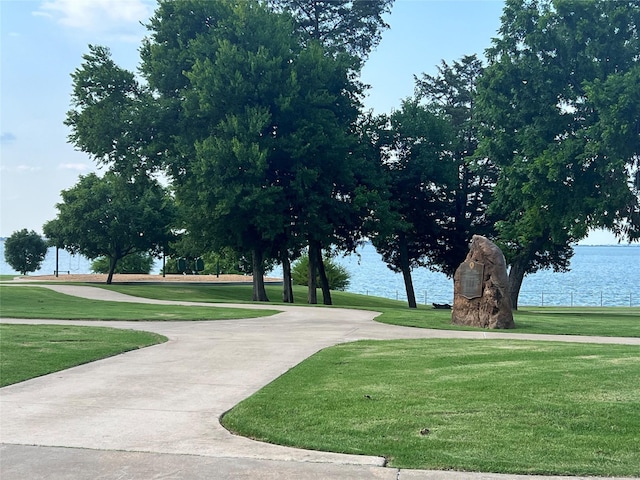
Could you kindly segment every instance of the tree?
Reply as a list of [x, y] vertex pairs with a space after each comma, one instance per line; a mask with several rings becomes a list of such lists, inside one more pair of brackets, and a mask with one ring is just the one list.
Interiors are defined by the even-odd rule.
[[479, 104], [484, 128], [481, 152], [499, 166], [500, 172], [491, 209], [500, 219], [496, 224], [500, 241], [510, 266], [509, 276], [513, 306], [517, 308], [519, 290], [525, 275], [542, 268], [566, 269], [572, 253], [572, 245], [585, 236], [591, 227], [611, 228], [622, 237], [632, 240], [638, 236], [638, 195], [629, 176], [638, 168], [638, 158], [632, 149], [613, 145], [608, 139], [596, 136], [610, 130], [599, 116], [608, 117], [607, 124], [630, 124], [625, 113], [611, 108], [604, 92], [635, 69], [640, 49], [638, 26], [640, 19], [640, 2], [613, 2], [598, 0], [587, 2], [569, 0], [545, 1], [507, 0], [498, 37], [488, 51], [489, 64], [479, 83]]
[[82, 177], [74, 187], [61, 191], [62, 203], [57, 204], [58, 216], [44, 225], [43, 229], [46, 236], [57, 245], [62, 246], [71, 253], [79, 253], [90, 259], [106, 256], [109, 260], [110, 266], [106, 283], [111, 284], [118, 261], [131, 254], [148, 252], [159, 253], [171, 236], [171, 226], [174, 221], [172, 201], [165, 190], [154, 180], [144, 177], [129, 179], [113, 172], [108, 172], [101, 178], [93, 173]]
[[412, 268], [424, 265], [426, 255], [435, 244], [442, 241], [443, 227], [446, 221], [447, 195], [457, 178], [457, 165], [451, 162], [444, 153], [450, 150], [449, 146], [451, 135], [448, 124], [415, 100], [408, 99], [403, 102], [401, 109], [392, 113], [388, 120], [387, 133], [383, 133], [382, 148], [386, 155], [383, 159], [384, 174], [390, 195], [388, 210], [379, 210], [377, 214], [382, 226], [377, 235], [373, 236], [372, 242], [391, 270], [402, 273], [410, 309], [417, 307], [411, 275]]
[[269, 0], [268, 4], [278, 11], [287, 11], [292, 15], [304, 39], [310, 39], [319, 42], [330, 52], [336, 53], [345, 52], [352, 56], [364, 61], [372, 49], [380, 42], [382, 30], [389, 28], [383, 18], [384, 14], [390, 13], [393, 0]]
[[39, 269], [41, 264], [44, 260], [47, 252], [47, 243], [34, 231], [27, 231], [27, 228], [22, 230], [13, 232], [11, 236], [6, 239], [5, 244], [5, 261], [15, 270], [25, 275], [29, 272], [33, 272]]
[[315, 245], [330, 241], [334, 233], [334, 224], [346, 225], [355, 190], [353, 166], [349, 158], [353, 125], [357, 119], [359, 86], [351, 80], [354, 58], [343, 54], [332, 56], [316, 41], [301, 42], [290, 16], [269, 11], [259, 2], [203, 1], [163, 2], [150, 22], [151, 34], [142, 47], [142, 71], [154, 93], [173, 112], [172, 133], [159, 137], [173, 141], [157, 140], [168, 171], [172, 177], [178, 202], [188, 211], [187, 230], [212, 251], [228, 246], [238, 252], [250, 253], [254, 263], [254, 300], [267, 300], [261, 275], [265, 257], [280, 256], [286, 275], [289, 258], [296, 255], [305, 239]]
[[130, 176], [144, 174], [157, 169], [159, 161], [156, 153], [149, 149], [149, 145], [159, 134], [160, 103], [136, 79], [134, 73], [118, 67], [111, 58], [110, 50], [106, 47], [89, 45], [89, 53], [83, 56], [83, 64], [73, 73], [72, 108], [67, 114], [65, 122], [71, 129], [69, 140], [76, 148], [91, 155], [98, 164], [108, 166], [113, 170]]
[[[123, 257], [118, 263], [113, 274], [149, 274], [154, 264], [154, 257], [147, 253], [135, 253]], [[91, 263], [91, 270], [95, 273], [104, 274], [108, 274], [111, 267], [109, 258], [105, 257], [99, 257]]]
[[[343, 107], [333, 110], [340, 124], [330, 137], [326, 129], [307, 128], [306, 138], [302, 137], [302, 145], [310, 145], [314, 157], [306, 157], [304, 170], [317, 178], [296, 201], [303, 213], [295, 215], [306, 234], [309, 256], [308, 303], [317, 304], [316, 279], [321, 283], [324, 304], [332, 304], [329, 283], [324, 271], [322, 250], [335, 245], [342, 251], [353, 251], [373, 208], [373, 203], [378, 202], [375, 177], [369, 175], [375, 171], [377, 165], [365, 162], [369, 157], [362, 149], [357, 130], [357, 118], [360, 107], [359, 99], [365, 87], [357, 81], [357, 76], [370, 51], [380, 42], [382, 31], [388, 27], [382, 16], [390, 12], [394, 0], [269, 0], [268, 4], [277, 11], [285, 11], [292, 15], [303, 44], [307, 46], [317, 43], [337, 60], [347, 64], [349, 82], [336, 97], [335, 105]], [[313, 76], [303, 69], [308, 82], [318, 83], [318, 78], [328, 78], [322, 71], [312, 68]], [[283, 262], [285, 277], [287, 271], [286, 262]], [[324, 92], [320, 84], [315, 91]], [[305, 183], [310, 184], [308, 174]]]
[[[273, 253], [275, 241], [290, 221], [281, 178], [274, 170], [274, 153], [282, 135], [287, 133], [279, 126], [283, 111], [301, 87], [296, 81], [294, 70], [298, 49], [290, 19], [270, 12], [256, 2], [192, 2], [161, 4], [150, 25], [154, 33], [143, 49], [143, 69], [151, 86], [174, 103], [179, 120], [174, 127], [175, 143], [170, 146], [170, 156], [165, 159], [173, 178], [178, 200], [188, 213], [186, 224], [190, 235], [211, 251], [227, 247], [251, 255], [253, 266], [253, 300], [268, 301], [263, 280], [265, 258]], [[182, 22], [190, 23], [184, 30], [184, 44], [158, 43]], [[174, 84], [179, 90], [169, 89], [164, 79], [173, 77], [176, 68], [182, 69]], [[166, 61], [169, 52], [175, 52], [170, 61]]]
[[425, 262], [429, 267], [441, 271], [451, 278], [466, 255], [471, 238], [475, 234], [491, 237], [494, 233], [493, 222], [487, 213], [497, 178], [497, 169], [488, 158], [476, 155], [479, 140], [478, 123], [475, 117], [476, 103], [476, 86], [483, 69], [482, 62], [474, 55], [466, 56], [450, 65], [443, 61], [438, 68], [438, 74], [434, 76], [423, 74], [421, 78], [416, 78], [416, 98], [426, 105], [435, 115], [449, 124], [452, 134], [449, 150], [444, 151], [444, 155], [457, 171], [457, 180], [450, 186], [451, 190], [443, 190], [446, 199], [440, 222], [442, 233], [441, 241], [430, 243]]

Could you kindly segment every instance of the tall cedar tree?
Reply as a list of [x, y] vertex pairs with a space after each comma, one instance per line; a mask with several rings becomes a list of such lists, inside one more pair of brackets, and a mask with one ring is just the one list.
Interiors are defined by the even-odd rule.
[[497, 170], [488, 158], [476, 156], [479, 139], [478, 126], [475, 116], [477, 82], [483, 71], [482, 62], [474, 55], [466, 56], [450, 65], [443, 61], [438, 68], [438, 74], [434, 76], [423, 74], [420, 78], [416, 78], [416, 97], [436, 115], [450, 125], [452, 136], [449, 149], [444, 151], [444, 155], [457, 171], [457, 180], [445, 191], [447, 198], [439, 220], [440, 236], [425, 239], [428, 249], [426, 260], [427, 266], [443, 272], [451, 278], [466, 255], [471, 238], [475, 234], [491, 237], [494, 231], [493, 222], [487, 215], [487, 210], [492, 198], [492, 194], [497, 178]]

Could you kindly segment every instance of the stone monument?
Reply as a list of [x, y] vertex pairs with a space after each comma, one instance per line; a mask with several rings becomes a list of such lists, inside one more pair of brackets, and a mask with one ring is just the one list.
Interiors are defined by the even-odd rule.
[[505, 258], [501, 251], [493, 242], [482, 236], [473, 235], [469, 252], [465, 260], [457, 269], [454, 276], [454, 300], [452, 312], [452, 324], [495, 329], [504, 329], [515, 328], [509, 291], [509, 286]]

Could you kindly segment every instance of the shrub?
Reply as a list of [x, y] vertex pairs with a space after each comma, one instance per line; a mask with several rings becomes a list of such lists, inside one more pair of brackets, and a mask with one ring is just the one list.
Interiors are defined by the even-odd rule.
[[[350, 283], [350, 275], [346, 268], [339, 264], [329, 257], [325, 257], [323, 261], [330, 289], [335, 290], [343, 291], [347, 289]], [[308, 276], [309, 260], [308, 255], [304, 255], [293, 264], [292, 269], [292, 278], [294, 284], [308, 286]], [[317, 284], [320, 285], [320, 279], [317, 277]]]

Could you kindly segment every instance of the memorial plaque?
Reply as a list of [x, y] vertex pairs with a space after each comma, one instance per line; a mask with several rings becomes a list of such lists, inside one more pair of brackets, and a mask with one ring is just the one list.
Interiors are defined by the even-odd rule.
[[475, 298], [482, 296], [483, 279], [484, 269], [484, 264], [478, 262], [471, 261], [465, 262], [460, 265], [460, 281], [461, 295], [469, 300]]

